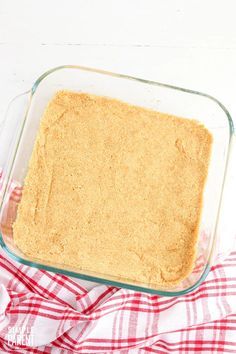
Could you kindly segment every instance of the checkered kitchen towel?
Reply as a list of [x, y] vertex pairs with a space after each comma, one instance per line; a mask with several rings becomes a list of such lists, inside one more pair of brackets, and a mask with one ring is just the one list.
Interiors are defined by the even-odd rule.
[[[156, 296], [108, 286], [92, 284], [49, 272], [36, 269], [16, 263], [0, 250], [0, 353], [107, 353], [139, 354], [148, 353], [236, 353], [236, 251], [231, 253], [225, 261], [213, 267], [205, 282], [198, 289], [187, 295], [174, 298]], [[13, 204], [19, 190], [15, 187], [10, 198]]]
[[102, 285], [97, 285], [88, 290], [69, 277], [39, 270], [13, 262], [1, 250], [0, 260], [0, 353], [7, 353], [138, 353], [236, 353], [236, 252], [232, 253], [221, 265], [214, 266], [206, 280], [199, 288], [190, 294], [174, 298], [169, 298], [130, 291]]

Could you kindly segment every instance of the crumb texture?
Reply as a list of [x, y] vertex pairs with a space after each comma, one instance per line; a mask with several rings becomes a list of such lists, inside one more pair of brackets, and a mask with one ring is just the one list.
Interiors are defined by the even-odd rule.
[[72, 266], [83, 271], [95, 272], [105, 277], [116, 277], [130, 281], [161, 286], [171, 286], [177, 284], [191, 272], [194, 261], [204, 184], [207, 176], [212, 137], [206, 128], [196, 121], [176, 117], [135, 106], [113, 99], [82, 93], [59, 91], [48, 104], [42, 119], [30, 162], [16, 221], [13, 227], [15, 242], [26, 255], [35, 257], [41, 260]]

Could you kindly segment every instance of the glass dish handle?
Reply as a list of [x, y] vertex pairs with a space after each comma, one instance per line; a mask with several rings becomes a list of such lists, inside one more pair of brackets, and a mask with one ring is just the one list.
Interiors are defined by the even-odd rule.
[[25, 119], [26, 115], [28, 109], [31, 96], [31, 90], [21, 94], [12, 99], [8, 106], [4, 121], [2, 122], [0, 130], [0, 177], [1, 175], [0, 182], [0, 201], [2, 196], [1, 193], [4, 188], [3, 183], [4, 179], [4, 175], [6, 174], [9, 167], [9, 162], [11, 159], [11, 157], [15, 150], [14, 148], [17, 141], [18, 134], [20, 134], [20, 130], [22, 130], [18, 128], [23, 125], [22, 124]]
[[215, 254], [213, 258], [213, 264], [221, 263], [233, 250], [236, 250], [236, 217], [235, 213], [236, 195], [236, 136], [235, 131], [232, 135], [230, 145], [230, 150], [228, 162], [228, 166], [225, 178], [224, 190], [223, 192], [218, 226], [216, 231], [218, 236], [218, 243], [216, 247]]

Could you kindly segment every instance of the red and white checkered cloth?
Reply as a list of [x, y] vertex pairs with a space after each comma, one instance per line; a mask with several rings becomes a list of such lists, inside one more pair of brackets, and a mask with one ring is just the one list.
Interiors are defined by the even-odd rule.
[[[76, 281], [68, 277], [36, 269], [13, 262], [1, 250], [0, 257], [0, 343], [1, 353], [127, 353], [131, 354], [156, 353], [236, 353], [236, 252], [232, 253], [221, 265], [214, 266], [206, 280], [199, 288], [190, 294], [174, 298], [161, 297], [102, 285], [94, 286], [91, 290], [87, 290]], [[32, 329], [32, 344], [34, 348], [23, 349], [12, 344], [9, 340], [9, 332], [14, 328], [25, 328]]]
[[[73, 353], [120, 353], [125, 354], [162, 353], [236, 353], [236, 251], [231, 253], [225, 261], [213, 267], [205, 282], [198, 289], [187, 295], [174, 298], [150, 295], [103, 285], [98, 285], [22, 265], [13, 261], [0, 250], [0, 353], [58, 353], [62, 354]], [[14, 193], [10, 193], [11, 211], [15, 210], [14, 203], [18, 202], [17, 190], [13, 187]]]

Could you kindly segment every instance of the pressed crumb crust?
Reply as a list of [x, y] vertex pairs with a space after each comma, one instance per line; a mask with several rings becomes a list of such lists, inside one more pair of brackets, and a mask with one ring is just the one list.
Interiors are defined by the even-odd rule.
[[191, 272], [194, 263], [198, 229], [201, 212], [203, 191], [208, 169], [212, 138], [208, 130], [196, 121], [180, 118], [131, 105], [114, 99], [82, 93], [59, 91], [50, 101], [42, 118], [39, 131], [33, 151], [14, 228], [14, 238], [17, 245], [26, 255], [54, 263], [64, 264], [75, 267], [81, 271], [96, 272], [102, 276], [163, 287], [176, 285]]

